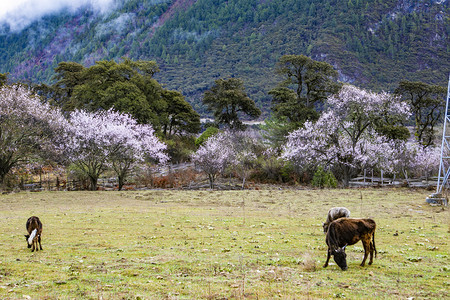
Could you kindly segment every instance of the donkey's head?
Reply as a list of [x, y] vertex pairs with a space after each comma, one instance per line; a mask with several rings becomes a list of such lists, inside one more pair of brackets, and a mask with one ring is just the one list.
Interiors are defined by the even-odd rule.
[[35, 239], [38, 238], [37, 231], [37, 229], [34, 229], [30, 234], [26, 235], [25, 236], [27, 241], [28, 247], [29, 248], [31, 248]]
[[25, 235], [25, 236], [27, 243], [28, 248], [31, 248], [32, 244], [30, 243], [29, 243], [28, 239], [29, 241], [30, 235]]

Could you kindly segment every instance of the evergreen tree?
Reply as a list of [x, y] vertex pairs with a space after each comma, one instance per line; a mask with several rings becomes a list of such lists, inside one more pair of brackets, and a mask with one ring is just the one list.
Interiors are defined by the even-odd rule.
[[280, 83], [279, 87], [272, 89], [269, 93], [272, 97], [272, 110], [277, 118], [286, 117], [292, 124], [292, 129], [296, 129], [302, 126], [305, 121], [310, 120], [317, 120], [323, 107], [323, 103], [328, 96], [337, 92], [341, 86], [337, 81], [337, 72], [332, 66], [325, 62], [315, 61], [308, 57], [303, 55], [283, 55], [277, 64], [276, 68], [276, 72], [284, 77], [284, 81]]
[[438, 122], [442, 119], [445, 107], [446, 89], [443, 87], [436, 85], [431, 85], [421, 82], [401, 81], [394, 93], [400, 96], [411, 105], [415, 127], [415, 134], [417, 141], [425, 147], [432, 145], [434, 145], [435, 127]]
[[76, 109], [82, 109], [92, 112], [113, 109], [130, 115], [141, 124], [152, 124], [154, 129], [158, 131], [164, 129], [165, 133], [170, 134], [177, 132], [197, 133], [200, 129], [200, 123], [199, 116], [179, 92], [166, 90], [153, 78], [154, 74], [159, 71], [159, 67], [154, 61], [132, 60], [124, 58], [122, 62], [103, 60], [90, 67], [85, 67], [80, 64], [72, 62], [61, 62], [55, 70], [57, 82], [51, 86], [43, 85], [37, 86], [36, 90], [61, 107], [65, 111], [72, 111]]
[[247, 96], [241, 79], [233, 78], [227, 79], [219, 79], [215, 81], [215, 85], [209, 90], [204, 93], [203, 102], [214, 115], [217, 124], [221, 124], [229, 126], [232, 129], [243, 129], [243, 124], [240, 118], [240, 113], [247, 115], [253, 118], [256, 118], [261, 115], [261, 110], [256, 106], [254, 101]]

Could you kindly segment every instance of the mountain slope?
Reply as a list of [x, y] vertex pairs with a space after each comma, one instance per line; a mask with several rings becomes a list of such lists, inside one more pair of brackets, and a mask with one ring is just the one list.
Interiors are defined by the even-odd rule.
[[242, 78], [249, 94], [267, 114], [271, 99], [267, 94], [280, 80], [274, 73], [275, 62], [284, 54], [305, 54], [316, 60], [323, 60], [333, 65], [339, 72], [342, 81], [377, 90], [391, 90], [403, 79], [422, 81], [428, 83], [445, 85], [450, 67], [450, 43], [449, 0], [443, 0], [262, 0], [129, 0], [122, 4], [118, 3], [115, 8], [104, 15], [87, 6], [73, 13], [65, 11], [44, 18], [19, 32], [10, 32], [5, 24], [0, 35], [0, 72], [9, 72], [13, 80], [27, 80], [33, 82], [51, 82], [54, 69], [60, 61], [75, 61], [88, 65], [103, 59], [120, 59], [123, 55], [133, 59], [157, 60], [161, 70], [156, 78], [168, 88], [181, 91], [200, 113], [205, 113], [200, 100], [204, 91], [211, 87], [215, 79], [233, 76]]

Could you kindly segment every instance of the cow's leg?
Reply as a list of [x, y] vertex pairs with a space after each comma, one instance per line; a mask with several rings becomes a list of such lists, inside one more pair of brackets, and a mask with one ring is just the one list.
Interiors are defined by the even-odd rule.
[[370, 250], [370, 239], [367, 238], [367, 236], [364, 236], [361, 240], [363, 244], [364, 248], [364, 255], [362, 263], [359, 265], [363, 267], [368, 256], [368, 254]]
[[40, 246], [40, 250], [43, 250], [41, 244], [41, 237], [39, 234], [38, 238], [39, 246]]
[[328, 266], [329, 260], [331, 256], [331, 251], [332, 250], [328, 249], [327, 254], [327, 258], [325, 263], [323, 267], [326, 268]]
[[371, 265], [373, 262], [374, 246], [371, 238], [369, 239], [370, 241], [369, 245], [370, 251], [369, 263], [367, 264]]

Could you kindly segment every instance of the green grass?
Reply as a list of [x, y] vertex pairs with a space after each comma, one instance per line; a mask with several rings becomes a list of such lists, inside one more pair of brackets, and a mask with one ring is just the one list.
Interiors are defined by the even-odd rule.
[[[52, 192], [7, 194], [0, 197], [0, 298], [5, 299], [216, 299], [320, 299], [339, 298], [362, 299], [440, 299], [448, 297], [450, 282], [449, 212], [447, 208], [429, 206], [424, 201], [429, 192], [403, 189], [343, 190], [262, 190], [240, 191], [186, 191], [160, 190], [129, 192]], [[347, 247], [349, 271], [342, 271], [332, 262], [326, 269], [322, 268], [327, 253], [321, 224], [325, 220], [328, 209], [334, 206], [344, 206], [350, 209], [352, 217], [371, 217], [377, 222], [376, 239], [377, 255], [372, 266], [360, 267], [363, 252], [362, 243]], [[25, 246], [25, 222], [30, 215], [38, 215], [44, 224], [42, 240], [43, 251], [33, 253]]]

